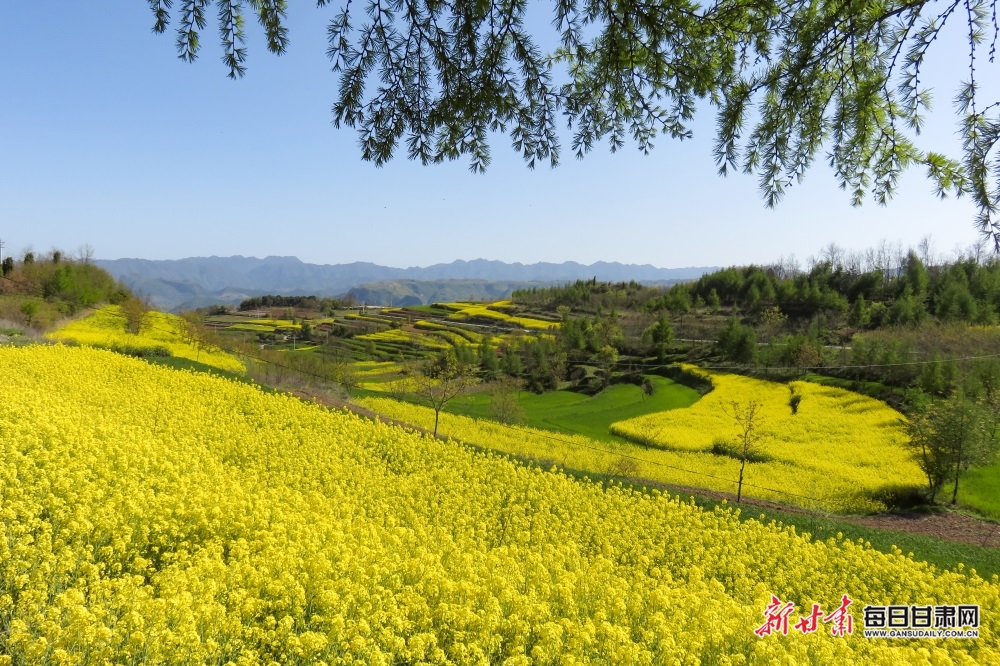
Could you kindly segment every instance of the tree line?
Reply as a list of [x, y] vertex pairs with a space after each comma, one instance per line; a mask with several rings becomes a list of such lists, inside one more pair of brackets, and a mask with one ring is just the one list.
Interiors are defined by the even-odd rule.
[[238, 307], [238, 311], [245, 311], [269, 308], [296, 308], [326, 313], [354, 304], [352, 298], [343, 299], [315, 296], [261, 295], [242, 300]]
[[0, 319], [16, 322], [29, 328], [45, 329], [61, 317], [72, 315], [82, 309], [104, 302], [119, 304], [132, 297], [132, 292], [103, 269], [92, 263], [89, 254], [74, 258], [59, 250], [54, 250], [42, 255], [27, 250], [18, 260], [11, 256], [5, 257], [0, 266]]

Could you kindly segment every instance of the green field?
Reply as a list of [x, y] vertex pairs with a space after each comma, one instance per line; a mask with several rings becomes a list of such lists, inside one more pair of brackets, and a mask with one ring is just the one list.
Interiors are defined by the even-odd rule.
[[[578, 434], [602, 441], [621, 441], [609, 433], [609, 425], [616, 421], [654, 412], [687, 407], [695, 403], [701, 396], [696, 390], [662, 377], [650, 376], [654, 389], [653, 396], [644, 396], [636, 385], [616, 384], [592, 397], [572, 391], [557, 391], [539, 395], [525, 390], [520, 393], [518, 402], [525, 412], [525, 425], [571, 434]], [[446, 411], [479, 418], [490, 418], [490, 394], [478, 392], [455, 400], [446, 406]]]
[[[974, 468], [965, 473], [960, 479], [958, 499], [961, 505], [966, 506], [992, 518], [1000, 519], [1000, 458], [996, 458], [991, 465]], [[950, 501], [953, 485], [946, 485], [942, 490], [938, 499], [942, 501]]]

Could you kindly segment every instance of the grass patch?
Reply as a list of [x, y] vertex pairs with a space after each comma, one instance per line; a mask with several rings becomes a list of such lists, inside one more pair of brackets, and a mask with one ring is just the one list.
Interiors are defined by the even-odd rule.
[[[522, 391], [518, 398], [518, 404], [524, 411], [528, 426], [570, 434], [580, 434], [599, 441], [623, 441], [609, 433], [610, 424], [616, 421], [654, 412], [688, 407], [700, 399], [698, 392], [664, 377], [650, 376], [655, 391], [652, 396], [644, 396], [639, 387], [629, 384], [616, 384], [592, 397], [570, 391], [558, 391], [540, 394]], [[446, 406], [446, 410], [458, 414], [481, 418], [490, 418], [490, 395], [485, 391], [458, 398]]]
[[[969, 470], [960, 478], [958, 498], [961, 504], [977, 511], [988, 517], [1000, 519], [1000, 456], [990, 464]], [[941, 497], [950, 498], [953, 489], [950, 485], [940, 492]]]

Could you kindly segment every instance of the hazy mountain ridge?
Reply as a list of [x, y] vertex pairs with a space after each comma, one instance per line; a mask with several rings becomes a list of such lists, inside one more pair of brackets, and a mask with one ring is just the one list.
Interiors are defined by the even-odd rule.
[[237, 256], [227, 257], [212, 256], [169, 260], [121, 259], [96, 261], [99, 265], [134, 289], [148, 296], [159, 307], [169, 309], [195, 307], [216, 303], [232, 304], [249, 296], [267, 294], [337, 296], [361, 286], [395, 280], [417, 281], [472, 280], [508, 283], [508, 291], [517, 287], [510, 283], [556, 283], [595, 277], [599, 280], [614, 281], [668, 282], [693, 279], [717, 267], [658, 268], [653, 266], [602, 262], [586, 265], [575, 262], [522, 264], [480, 259], [420, 267], [398, 268], [382, 266], [369, 262], [356, 262], [345, 264], [308, 264], [295, 257], [270, 256], [263, 258]]
[[496, 281], [469, 279], [455, 279], [453, 280], [393, 280], [368, 283], [354, 287], [348, 293], [356, 302], [375, 305], [406, 306], [430, 304], [436, 302], [450, 302], [466, 300], [500, 300], [508, 298], [514, 289], [537, 287], [547, 287], [561, 283], [549, 282]]

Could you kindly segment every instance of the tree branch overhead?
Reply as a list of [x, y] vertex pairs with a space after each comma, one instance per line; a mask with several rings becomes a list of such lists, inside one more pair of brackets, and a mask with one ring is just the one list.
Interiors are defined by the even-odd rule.
[[[968, 195], [977, 207], [976, 226], [1000, 251], [1000, 100], [982, 99], [980, 80], [996, 70], [997, 0], [839, 0], [817, 3], [800, 0], [716, 0], [706, 5], [688, 0], [553, 0], [554, 51], [546, 52], [526, 24], [527, 0], [341, 0], [317, 0], [318, 7], [336, 7], [328, 28], [328, 56], [340, 81], [332, 121], [358, 131], [362, 158], [381, 166], [401, 151], [424, 164], [467, 158], [472, 172], [484, 172], [491, 162], [490, 133], [505, 133], [530, 168], [544, 161], [555, 167], [562, 157], [559, 122], [568, 124], [573, 155], [581, 158], [603, 141], [615, 152], [630, 140], [647, 153], [660, 136], [688, 139], [697, 103], [708, 101], [716, 115], [715, 159], [721, 174], [736, 170], [756, 175], [765, 204], [776, 206], [789, 186], [802, 179], [817, 158], [826, 159], [855, 206], [870, 198], [883, 205], [892, 197], [903, 169], [922, 166], [938, 195]], [[944, 29], [960, 30], [969, 46], [964, 73], [955, 78], [955, 115], [962, 142], [961, 155], [947, 156], [920, 147], [919, 137], [930, 97], [920, 73]], [[250, 11], [264, 29], [268, 50], [279, 55], [288, 47], [285, 0], [216, 0], [217, 20], [228, 77], [245, 75], [247, 51], [243, 12]], [[176, 20], [178, 57], [189, 62], [197, 58], [209, 0], [148, 0], [158, 34]]]

